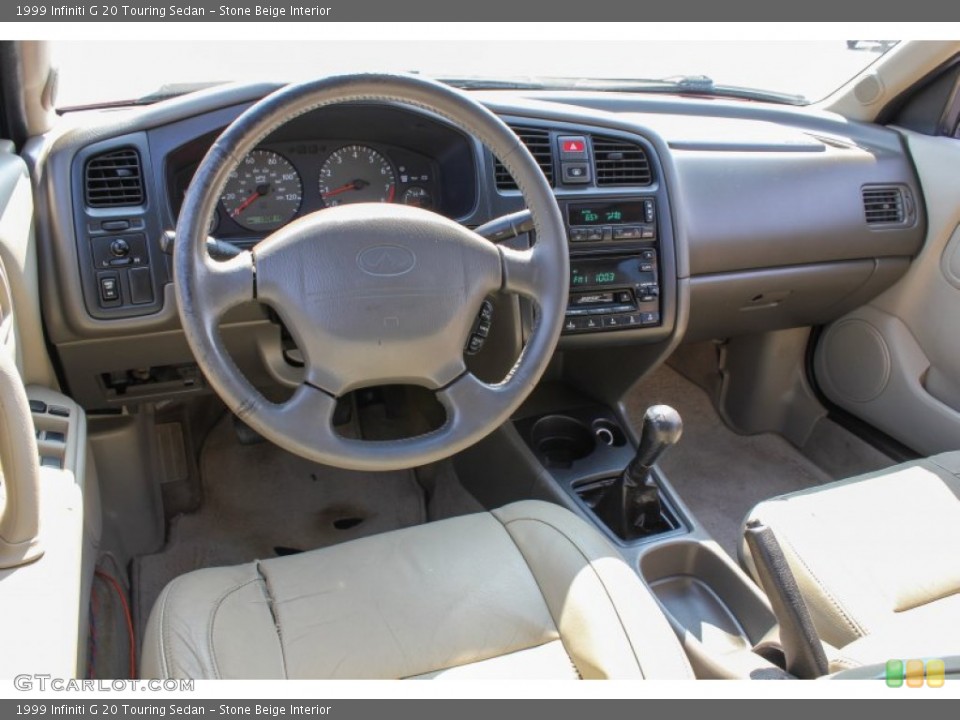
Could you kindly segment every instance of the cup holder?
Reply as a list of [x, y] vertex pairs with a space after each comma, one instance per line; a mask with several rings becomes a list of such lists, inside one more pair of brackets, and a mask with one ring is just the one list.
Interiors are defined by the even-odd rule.
[[545, 467], [562, 468], [570, 468], [574, 462], [588, 456], [594, 451], [597, 441], [594, 433], [588, 425], [581, 421], [565, 415], [548, 415], [537, 420], [532, 427], [530, 433], [531, 446]]

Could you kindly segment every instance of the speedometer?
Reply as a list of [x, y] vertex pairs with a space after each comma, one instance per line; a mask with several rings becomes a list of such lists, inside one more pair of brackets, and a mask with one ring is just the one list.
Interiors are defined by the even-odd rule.
[[396, 176], [390, 162], [379, 152], [370, 147], [362, 145], [349, 145], [334, 151], [324, 162], [320, 171], [319, 191], [323, 201], [328, 207], [363, 202], [393, 202], [396, 190]]
[[300, 209], [302, 201], [302, 182], [299, 174], [290, 162], [276, 152], [268, 150], [252, 150], [230, 175], [221, 198], [226, 214], [241, 226], [250, 230], [274, 230], [289, 222]]

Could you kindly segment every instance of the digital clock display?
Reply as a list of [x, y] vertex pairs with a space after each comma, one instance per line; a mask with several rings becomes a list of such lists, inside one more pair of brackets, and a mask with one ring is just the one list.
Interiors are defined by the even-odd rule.
[[594, 226], [627, 224], [644, 222], [644, 207], [642, 202], [620, 201], [616, 202], [581, 204], [572, 204], [568, 206], [568, 221], [570, 226]]
[[616, 284], [620, 279], [620, 273], [612, 270], [594, 271], [590, 271], [584, 272], [577, 268], [572, 268], [570, 286], [592, 286]]

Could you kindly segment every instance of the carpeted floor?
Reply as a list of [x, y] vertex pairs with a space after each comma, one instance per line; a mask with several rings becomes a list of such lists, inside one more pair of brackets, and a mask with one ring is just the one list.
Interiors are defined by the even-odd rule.
[[649, 405], [663, 402], [679, 410], [684, 423], [683, 435], [678, 445], [667, 452], [660, 463], [670, 482], [699, 521], [725, 551], [735, 558], [743, 517], [757, 503], [770, 497], [831, 481], [830, 477], [781, 436], [770, 433], [748, 436], [736, 434], [722, 422], [705, 391], [665, 364], [656, 370], [626, 397], [629, 419], [639, 428], [644, 412]]
[[180, 574], [204, 567], [237, 564], [274, 556], [285, 551], [309, 550], [479, 509], [479, 505], [460, 485], [452, 471], [441, 463], [426, 470], [422, 485], [413, 471], [370, 473], [354, 472], [310, 463], [267, 442], [240, 446], [228, 417], [215, 427], [202, 448], [200, 466], [203, 499], [199, 511], [174, 518], [164, 551], [136, 559], [134, 576], [137, 623], [140, 637], [153, 603], [165, 585]]

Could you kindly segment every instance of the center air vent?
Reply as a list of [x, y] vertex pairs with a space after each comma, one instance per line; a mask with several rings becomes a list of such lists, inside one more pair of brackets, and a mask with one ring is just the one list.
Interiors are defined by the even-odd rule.
[[593, 143], [596, 185], [601, 186], [643, 186], [650, 185], [652, 181], [652, 173], [647, 155], [643, 148], [633, 143], [614, 138], [608, 138], [593, 136]]
[[[527, 147], [542, 170], [549, 184], [553, 187], [554, 181], [552, 146], [549, 131], [537, 128], [512, 127], [512, 129]], [[495, 182], [498, 190], [517, 190], [517, 184], [506, 168], [499, 160], [495, 160]]]
[[102, 154], [88, 160], [85, 171], [86, 202], [89, 207], [100, 208], [141, 205], [144, 201], [144, 191], [139, 152], [132, 148], [125, 148]]
[[890, 224], [904, 225], [909, 219], [911, 207], [903, 188], [899, 186], [869, 186], [863, 188], [862, 193], [865, 217], [866, 222], [871, 225]]

